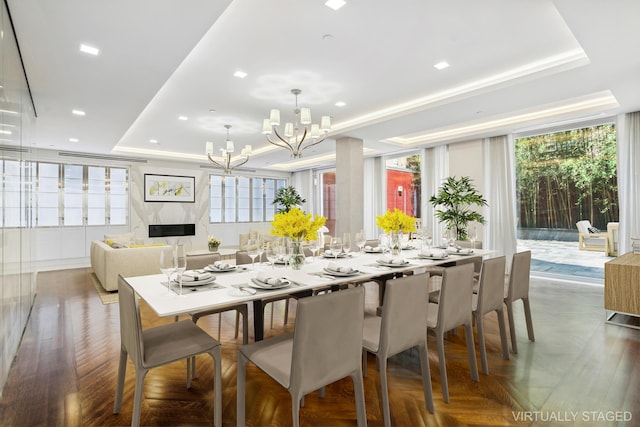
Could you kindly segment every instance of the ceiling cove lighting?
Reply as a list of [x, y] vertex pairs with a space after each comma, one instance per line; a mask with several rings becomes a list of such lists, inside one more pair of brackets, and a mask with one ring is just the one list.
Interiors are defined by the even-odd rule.
[[[312, 123], [310, 108], [298, 108], [298, 96], [302, 91], [299, 89], [292, 89], [291, 92], [295, 97], [294, 122], [287, 122], [284, 127], [284, 131], [277, 131], [280, 124], [280, 112], [277, 108], [270, 111], [270, 117], [263, 121], [263, 133], [271, 144], [290, 150], [292, 158], [300, 158], [303, 151], [324, 141], [331, 128], [330, 116], [322, 116], [319, 124]], [[274, 133], [277, 139], [272, 139], [271, 134]]]
[[72, 110], [72, 114], [79, 116], [84, 116], [87, 114], [84, 111], [80, 110], [74, 110], [76, 109]]
[[343, 0], [327, 0], [325, 3], [326, 6], [336, 11], [345, 5], [347, 3]]
[[79, 49], [81, 52], [89, 54], [95, 56], [99, 55], [100, 51], [98, 48], [84, 44], [80, 44], [80, 48]]
[[214, 150], [213, 146], [213, 142], [206, 142], [206, 153], [209, 160], [212, 164], [223, 169], [223, 170], [226, 175], [230, 175], [233, 169], [243, 165], [248, 161], [250, 156], [252, 153], [252, 149], [251, 145], [245, 145], [241, 152], [239, 160], [234, 164], [232, 164], [231, 155], [235, 150], [233, 141], [229, 139], [229, 130], [232, 126], [230, 125], [223, 126], [227, 129], [226, 148], [220, 148], [222, 160], [215, 160], [212, 155]]

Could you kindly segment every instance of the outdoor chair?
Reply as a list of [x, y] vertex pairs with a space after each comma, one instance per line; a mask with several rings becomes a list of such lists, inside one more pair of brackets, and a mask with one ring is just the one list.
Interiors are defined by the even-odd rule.
[[601, 251], [608, 255], [609, 252], [609, 240], [606, 232], [601, 232], [591, 225], [590, 220], [577, 221], [576, 226], [578, 230], [579, 248], [581, 250]]

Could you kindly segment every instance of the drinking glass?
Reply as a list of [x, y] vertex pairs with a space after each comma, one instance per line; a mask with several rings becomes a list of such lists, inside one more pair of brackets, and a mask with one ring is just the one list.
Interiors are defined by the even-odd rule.
[[475, 242], [477, 238], [477, 230], [475, 226], [474, 225], [470, 225], [467, 230], [468, 238], [471, 240], [472, 244], [472, 251], [475, 251]]
[[345, 252], [346, 256], [349, 256], [349, 254], [351, 250], [351, 235], [348, 231], [343, 234], [342, 247], [343, 252]]
[[271, 264], [273, 270], [275, 267], [275, 262], [278, 258], [279, 255], [276, 246], [276, 242], [268, 242], [266, 243], [265, 244], [265, 255], [267, 259]]
[[388, 235], [383, 233], [379, 235], [379, 244], [382, 251], [384, 253], [388, 252], [390, 249], [390, 240]]
[[259, 240], [257, 239], [249, 239], [247, 243], [247, 252], [248, 256], [252, 259], [252, 270], [256, 271], [255, 270], [255, 259], [259, 254], [260, 256]]
[[433, 240], [431, 233], [427, 232], [426, 232], [424, 236], [424, 240], [427, 246], [428, 250], [428, 254], [431, 254], [431, 248]]
[[179, 287], [179, 294], [182, 295], [182, 274], [186, 269], [186, 255], [184, 245], [179, 244], [176, 249], [176, 272], [178, 273]]
[[320, 242], [317, 236], [316, 240], [313, 240], [309, 241], [309, 247], [313, 254], [313, 258], [315, 262], [315, 260], [317, 256], [317, 252], [319, 251], [321, 247]]
[[355, 242], [359, 249], [360, 254], [362, 254], [366, 243], [366, 235], [364, 230], [361, 230], [355, 234]]
[[170, 284], [171, 276], [176, 270], [176, 259], [173, 247], [170, 247], [160, 252], [160, 270], [163, 274], [167, 276], [167, 289], [170, 290]]
[[339, 237], [335, 236], [331, 238], [330, 244], [330, 248], [331, 250], [334, 254], [335, 261], [337, 262], [338, 253], [341, 252], [343, 243], [342, 244], [342, 239]]

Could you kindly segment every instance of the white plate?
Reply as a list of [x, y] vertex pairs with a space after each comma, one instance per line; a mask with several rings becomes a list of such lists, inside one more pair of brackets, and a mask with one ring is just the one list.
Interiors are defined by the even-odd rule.
[[231, 266], [228, 268], [224, 269], [220, 269], [213, 267], [208, 266], [204, 268], [205, 271], [210, 272], [221, 272], [219, 273], [235, 271], [237, 268], [237, 266]]
[[340, 277], [347, 277], [359, 274], [360, 273], [358, 270], [354, 270], [350, 272], [340, 272], [328, 269], [329, 268], [323, 268], [323, 271], [328, 274], [333, 276]]
[[383, 252], [382, 249], [374, 250], [366, 250], [365, 248], [364, 252], [367, 253], [381, 253]]
[[376, 260], [376, 262], [380, 265], [384, 266], [397, 268], [405, 266], [409, 264], [409, 263], [410, 262], [405, 260], [405, 262], [401, 264], [395, 263], [388, 263], [380, 260]]
[[[332, 259], [336, 258], [336, 256], [332, 254], [331, 255], [324, 253], [321, 255], [325, 258]], [[346, 253], [343, 252], [339, 254], [338, 253], [337, 258], [343, 258], [347, 256]]]
[[210, 278], [202, 280], [194, 281], [189, 281], [183, 280], [182, 283], [183, 287], [196, 287], [206, 285], [211, 283], [215, 281], [216, 277], [215, 276], [211, 276]]
[[281, 278], [282, 283], [280, 285], [274, 286], [265, 284], [261, 282], [256, 279], [252, 278], [248, 283], [251, 287], [259, 289], [272, 290], [283, 288], [290, 286], [290, 282], [286, 280], [282, 279]]

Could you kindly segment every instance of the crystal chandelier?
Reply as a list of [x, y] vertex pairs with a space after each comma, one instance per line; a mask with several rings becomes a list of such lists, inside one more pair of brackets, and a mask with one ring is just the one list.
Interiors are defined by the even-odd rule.
[[[331, 127], [330, 116], [322, 116], [320, 124], [312, 123], [310, 108], [298, 108], [298, 96], [302, 91], [299, 89], [292, 89], [291, 92], [295, 97], [294, 122], [287, 122], [284, 127], [284, 132], [277, 130], [280, 123], [280, 111], [277, 109], [272, 109], [269, 118], [264, 119], [262, 132], [270, 143], [279, 147], [289, 149], [293, 158], [297, 158], [301, 157], [304, 150], [320, 143], [324, 141]], [[271, 138], [274, 133], [276, 138]]]
[[245, 145], [241, 152], [239, 161], [238, 159], [236, 164], [232, 164], [231, 155], [235, 150], [233, 141], [229, 139], [229, 130], [232, 126], [230, 125], [223, 126], [227, 129], [226, 148], [220, 148], [222, 160], [215, 160], [212, 156], [214, 150], [213, 146], [213, 142], [206, 142], [206, 153], [210, 162], [216, 166], [222, 168], [227, 175], [231, 174], [233, 169], [243, 165], [248, 161], [250, 156], [252, 153], [252, 149], [251, 145]]

